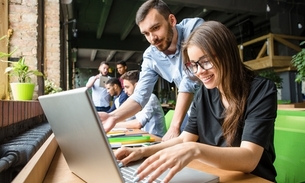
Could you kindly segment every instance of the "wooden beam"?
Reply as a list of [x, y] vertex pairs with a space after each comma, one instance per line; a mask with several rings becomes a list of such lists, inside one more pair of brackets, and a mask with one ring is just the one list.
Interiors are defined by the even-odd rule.
[[129, 59], [135, 52], [128, 52], [124, 54], [123, 59], [125, 61]]
[[[236, 12], [243, 13], [247, 12], [253, 14], [265, 14], [266, 12], [266, 1], [264, 0], [224, 0], [226, 1], [220, 0], [187, 0], [187, 4], [190, 6], [203, 6], [208, 8], [206, 9], [212, 8], [216, 10], [230, 12]], [[180, 3], [185, 6], [186, 1], [184, 0], [167, 0], [166, 2], [168, 5]]]
[[96, 57], [97, 51], [98, 50], [92, 50], [91, 52], [90, 61], [94, 61]]
[[125, 39], [129, 34], [135, 25], [135, 16], [138, 9], [142, 4], [143, 2], [140, 1], [136, 3], [133, 8], [131, 12], [129, 12], [129, 16], [127, 20], [126, 18], [125, 26], [123, 27], [123, 31], [121, 35], [121, 40], [125, 40]]
[[137, 37], [128, 37], [124, 40], [120, 40], [120, 38], [113, 36], [102, 36], [102, 38], [100, 39], [80, 38], [79, 38], [73, 42], [72, 43], [71, 47], [74, 48], [96, 49], [118, 50], [127, 51], [139, 51], [141, 52], [145, 50], [149, 45], [149, 43], [145, 40], [144, 42], [141, 38]]
[[298, 46], [297, 46], [294, 44], [280, 37], [274, 37], [274, 39], [288, 47], [290, 47], [292, 49], [297, 51], [297, 52], [301, 51], [301, 48]]
[[108, 19], [108, 16], [111, 8], [112, 2], [114, 0], [103, 0], [104, 4], [104, 5], [101, 10], [101, 14], [100, 21], [99, 21], [97, 33], [96, 38], [99, 39], [100, 39], [103, 33], [107, 19]]
[[266, 53], [267, 49], [267, 43], [265, 42], [259, 53], [256, 58], [257, 59], [262, 58], [263, 54]]
[[110, 60], [113, 58], [117, 51], [111, 51], [108, 56], [107, 55], [106, 62], [112, 61]]
[[291, 62], [291, 57], [289, 56], [273, 56], [273, 59], [272, 59], [268, 56], [267, 56], [257, 59], [244, 62], [244, 64], [248, 66], [252, 69], [255, 70], [259, 70], [267, 68], [279, 68], [288, 67], [292, 67]]
[[[8, 5], [9, 1], [7, 0], [0, 0], [0, 37], [7, 35], [8, 27]], [[3, 74], [8, 65], [8, 63], [2, 62], [0, 62], [0, 75], [1, 73], [0, 82], [0, 100], [5, 99], [9, 99], [8, 88], [9, 83], [7, 74]], [[2, 41], [4, 40], [0, 41], [0, 52], [8, 53], [8, 49], [7, 45], [8, 45], [7, 41]], [[2, 58], [0, 59], [7, 60], [7, 58], [6, 58]]]

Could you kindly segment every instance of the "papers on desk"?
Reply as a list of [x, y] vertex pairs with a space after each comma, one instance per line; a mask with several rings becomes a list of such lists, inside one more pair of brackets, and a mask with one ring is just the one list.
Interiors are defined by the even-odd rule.
[[108, 131], [107, 135], [112, 134], [119, 134], [124, 133], [124, 134], [129, 130], [126, 128], [114, 128], [109, 132]]
[[154, 142], [155, 142], [155, 139], [148, 135], [139, 134], [135, 134], [117, 133], [110, 133], [112, 134], [107, 134], [108, 140], [112, 148], [118, 148], [123, 146], [136, 147], [142, 146], [149, 143]]

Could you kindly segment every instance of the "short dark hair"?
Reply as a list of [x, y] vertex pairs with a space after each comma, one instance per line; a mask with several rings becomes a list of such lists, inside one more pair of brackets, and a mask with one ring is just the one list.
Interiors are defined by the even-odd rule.
[[151, 9], [155, 9], [167, 20], [170, 14], [173, 14], [166, 3], [164, 1], [160, 0], [147, 0], [146, 2], [141, 5], [136, 14], [136, 16], [135, 21], [138, 26], [140, 22], [144, 20], [148, 13]]
[[100, 64], [100, 66], [104, 64], [109, 66], [109, 63], [105, 61], [102, 61]]
[[110, 86], [117, 85], [121, 88], [122, 88], [120, 80], [117, 78], [111, 78], [105, 83], [110, 85], [112, 85]]
[[118, 65], [127, 66], [126, 61], [122, 60], [120, 61], [119, 61], [115, 64]]
[[133, 71], [129, 71], [123, 74], [120, 78], [123, 79], [127, 80], [134, 84], [137, 82], [138, 82], [139, 78], [139, 73], [141, 73], [137, 70], [131, 70]]

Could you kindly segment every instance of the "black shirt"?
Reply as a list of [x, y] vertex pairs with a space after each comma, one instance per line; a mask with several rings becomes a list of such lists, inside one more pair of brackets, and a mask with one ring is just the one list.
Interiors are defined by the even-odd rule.
[[[256, 168], [250, 173], [275, 182], [276, 171], [273, 165], [275, 158], [275, 153], [273, 141], [274, 133], [274, 124], [277, 112], [277, 91], [274, 83], [271, 81], [261, 77], [255, 77], [251, 84], [251, 88], [246, 105], [246, 109], [243, 121], [240, 121], [240, 127], [238, 130], [238, 134], [233, 143], [233, 147], [239, 147], [242, 141], [248, 141], [263, 147], [264, 149], [262, 156]], [[228, 146], [223, 136], [222, 128], [224, 107], [221, 101], [220, 93], [217, 88], [212, 89], [208, 89], [203, 86], [201, 86], [194, 99], [189, 121], [184, 131], [197, 135], [199, 137], [198, 142], [214, 146], [224, 147]]]

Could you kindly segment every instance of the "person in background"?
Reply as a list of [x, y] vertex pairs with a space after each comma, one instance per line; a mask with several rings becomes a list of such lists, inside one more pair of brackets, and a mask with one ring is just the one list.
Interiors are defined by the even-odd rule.
[[[116, 64], [116, 67], [119, 74], [121, 76], [125, 73], [127, 72], [127, 65], [125, 61], [124, 60], [120, 60], [122, 61], [118, 61]], [[123, 80], [119, 77], [122, 87], [123, 89], [124, 87]]]
[[179, 137], [170, 140], [156, 145], [142, 148], [121, 148], [115, 151], [115, 156], [120, 162], [120, 166], [125, 165], [129, 162], [134, 161], [141, 158], [148, 157], [136, 171], [137, 177], [133, 182], [138, 182], [150, 174], [147, 182], [151, 182], [166, 170], [170, 170], [163, 182], [167, 183], [176, 173], [195, 159], [221, 169], [250, 173], [274, 182], [277, 174], [273, 164], [275, 160], [274, 137], [274, 127], [277, 114], [277, 90], [274, 82], [262, 77], [256, 75], [253, 71], [246, 67], [241, 60], [235, 36], [228, 28], [219, 22], [213, 21], [207, 21], [193, 31], [184, 44], [182, 50], [186, 69], [204, 83], [196, 94], [187, 126]]
[[125, 103], [112, 113], [98, 113], [103, 124], [105, 131], [108, 132], [114, 127], [116, 123], [136, 114], [138, 112], [144, 107], [149, 100], [150, 96], [159, 77], [159, 76], [171, 83], [174, 82], [179, 90], [177, 98], [174, 116], [173, 116], [170, 127], [162, 139], [164, 141], [178, 136], [183, 129], [187, 121], [187, 112], [189, 109], [194, 95], [200, 84], [191, 81], [190, 77], [184, 72], [181, 50], [181, 44], [193, 30], [196, 27], [203, 23], [203, 19], [199, 18], [188, 18], [183, 20], [178, 24], [175, 16], [164, 1], [160, 0], [148, 0], [141, 5], [137, 12], [135, 22], [139, 27], [140, 31], [151, 45], [146, 49], [143, 55], [143, 60], [141, 68], [140, 78], [134, 92]]
[[106, 74], [108, 74], [109, 64], [104, 61], [102, 63], [101, 61], [99, 68], [98, 67], [99, 74], [98, 74], [95, 76], [91, 76], [86, 84], [86, 87], [92, 89], [92, 99], [96, 109], [98, 112], [103, 111], [105, 112], [109, 110], [110, 108], [110, 102], [111, 98], [107, 91], [108, 90], [104, 87], [101, 87], [100, 84], [100, 77], [103, 76], [110, 77]]
[[120, 83], [119, 79], [115, 78], [111, 78], [106, 82], [105, 86], [110, 96], [114, 98], [114, 101], [110, 109], [107, 111], [105, 112], [109, 113], [113, 111], [118, 108], [121, 104], [125, 102], [128, 97], [128, 96], [123, 90]]
[[[130, 120], [126, 120], [122, 122], [117, 123], [115, 127], [130, 128], [137, 129], [141, 129], [151, 134], [161, 137], [165, 134], [166, 130], [165, 123], [164, 113], [160, 103], [156, 95], [152, 93], [148, 102], [140, 112], [139, 112], [135, 115], [135, 119]], [[138, 70], [134, 70], [132, 71], [128, 71], [121, 76], [121, 79], [123, 79], [124, 85], [124, 89], [125, 93], [129, 96], [133, 94], [136, 85], [137, 85], [139, 78], [139, 72]]]

